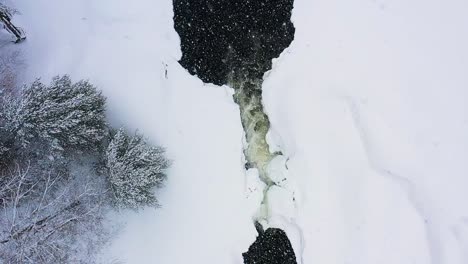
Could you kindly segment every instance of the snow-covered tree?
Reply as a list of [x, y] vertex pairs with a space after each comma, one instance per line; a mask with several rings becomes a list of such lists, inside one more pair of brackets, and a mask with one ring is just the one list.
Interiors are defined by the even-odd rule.
[[15, 142], [15, 136], [14, 129], [18, 116], [17, 112], [19, 103], [18, 98], [14, 96], [11, 92], [6, 92], [3, 90], [5, 92], [0, 95], [0, 168], [9, 160], [9, 156], [11, 155], [10, 151], [13, 146]]
[[157, 199], [154, 194], [154, 187], [160, 187], [166, 177], [165, 170], [169, 165], [169, 161], [165, 158], [163, 148], [150, 145], [143, 136], [137, 133], [131, 137], [121, 128], [116, 132], [107, 149], [106, 159], [107, 158], [106, 164], [108, 169], [108, 178], [110, 183], [115, 205], [119, 208], [129, 208], [136, 209], [145, 205], [158, 205]]
[[23, 69], [24, 65], [21, 58], [20, 53], [18, 50], [6, 47], [0, 53], [0, 166], [7, 159], [6, 155], [12, 146], [14, 135], [12, 132], [14, 120], [17, 119], [18, 100], [17, 93], [18, 89], [17, 88], [18, 77]]
[[17, 38], [15, 42], [18, 43], [25, 39], [26, 37], [24, 32], [21, 28], [17, 27], [13, 24], [11, 20], [13, 15], [19, 12], [16, 9], [12, 8], [4, 3], [6, 1], [0, 1], [0, 24], [3, 24], [3, 27]]
[[0, 52], [0, 96], [8, 92], [12, 93], [16, 88], [18, 80], [19, 72], [24, 68], [24, 64], [19, 50], [9, 47], [5, 47], [7, 48], [2, 48], [2, 52]]
[[110, 133], [105, 120], [105, 98], [87, 81], [72, 82], [68, 76], [58, 77], [53, 79], [49, 86], [37, 80], [20, 91], [0, 88], [0, 263], [94, 263], [94, 256], [109, 237], [109, 233], [103, 229], [103, 209], [113, 205], [118, 208], [138, 208], [145, 205], [158, 205], [154, 192], [154, 187], [159, 187], [166, 176], [164, 171], [169, 165], [162, 148], [151, 146], [141, 134], [130, 136], [122, 129]]
[[17, 164], [9, 170], [4, 171], [0, 178], [3, 182], [0, 186], [0, 255], [0, 263], [94, 263], [95, 257], [101, 247], [109, 237], [109, 231], [103, 228], [103, 222], [106, 192], [105, 182], [93, 172], [88, 164], [76, 164], [68, 171], [36, 169], [28, 162], [22, 166]]
[[105, 110], [105, 99], [95, 87], [87, 81], [80, 81], [73, 84], [68, 75], [63, 76], [58, 76], [53, 79], [50, 85], [45, 85], [38, 80], [23, 89], [17, 111], [17, 117], [10, 121], [13, 126], [17, 141], [22, 147], [26, 147], [39, 139], [48, 143], [53, 151], [63, 151], [64, 149], [79, 150], [96, 150], [106, 133]]

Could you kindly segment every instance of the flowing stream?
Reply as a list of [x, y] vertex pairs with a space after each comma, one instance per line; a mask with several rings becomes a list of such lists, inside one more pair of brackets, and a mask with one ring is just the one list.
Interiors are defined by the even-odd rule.
[[[278, 182], [278, 172], [272, 178], [271, 167], [277, 166], [275, 158], [283, 156], [281, 152], [271, 154], [266, 135], [270, 129], [270, 123], [262, 104], [262, 86], [264, 73], [272, 68], [272, 58], [277, 58], [291, 43], [294, 37], [295, 29], [290, 19], [294, 0], [204, 0], [173, 0], [174, 8], [174, 26], [181, 39], [182, 59], [178, 62], [193, 75], [198, 76], [203, 82], [229, 86], [234, 89], [233, 99], [238, 104], [245, 136], [244, 154], [246, 162], [245, 171], [256, 170], [263, 185], [261, 189], [262, 200], [253, 221], [259, 233], [257, 239], [243, 256], [245, 264], [293, 264], [297, 263], [294, 251], [285, 231], [278, 228], [272, 228], [269, 222], [271, 217], [269, 195], [273, 187], [283, 188]], [[289, 227], [294, 225], [287, 215], [280, 215]], [[294, 197], [289, 197], [287, 203], [294, 201]], [[279, 177], [287, 181], [287, 174]]]
[[[258, 177], [264, 184], [262, 192], [262, 200], [259, 206], [257, 213], [254, 217], [254, 223], [260, 235], [255, 242], [244, 255], [244, 260], [246, 264], [255, 263], [264, 263], [293, 264], [297, 263], [295, 254], [285, 232], [276, 228], [268, 228], [265, 234], [263, 223], [268, 225], [270, 214], [270, 207], [268, 199], [270, 190], [272, 186], [278, 186], [274, 179], [270, 176], [269, 167], [273, 159], [284, 154], [280, 152], [271, 153], [267, 140], [267, 134], [270, 128], [270, 124], [269, 119], [263, 109], [262, 98], [262, 80], [243, 80], [228, 84], [233, 87], [235, 91], [233, 96], [234, 100], [238, 105], [240, 110], [241, 120], [245, 135], [246, 143], [244, 147], [244, 154], [246, 161], [245, 170], [257, 169], [258, 173]], [[257, 252], [262, 250], [271, 253], [267, 254], [258, 254]]]
[[254, 168], [258, 170], [259, 178], [265, 185], [263, 192], [263, 197], [257, 221], [268, 220], [267, 192], [275, 183], [269, 176], [267, 167], [273, 158], [282, 153], [271, 153], [266, 138], [270, 127], [270, 123], [268, 117], [263, 111], [262, 96], [262, 92], [261, 88], [262, 80], [255, 80], [253, 81], [245, 80], [236, 82], [230, 85], [234, 88], [235, 92], [233, 97], [235, 102], [239, 105], [241, 120], [244, 131], [247, 145], [243, 148], [246, 161], [245, 170]]

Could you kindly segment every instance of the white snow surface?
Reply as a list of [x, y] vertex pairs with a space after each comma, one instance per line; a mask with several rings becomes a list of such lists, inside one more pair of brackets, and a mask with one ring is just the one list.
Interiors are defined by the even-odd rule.
[[[274, 150], [281, 149], [288, 159], [277, 161], [288, 166], [286, 192], [279, 190], [270, 191], [271, 200], [278, 200], [272, 210], [300, 228], [283, 227], [291, 238], [299, 261], [305, 264], [373, 263], [468, 264], [468, 15], [468, 2], [460, 0], [296, 0], [292, 18], [296, 28], [295, 42], [274, 62], [273, 70], [265, 74], [264, 103], [272, 125], [268, 140]], [[172, 0], [68, 0], [15, 0], [22, 14], [14, 20], [27, 31], [28, 40], [23, 43], [24, 56], [29, 65], [26, 74], [29, 80], [40, 77], [47, 82], [53, 75], [68, 73], [75, 79], [88, 78], [102, 90], [108, 99], [112, 123], [138, 129], [156, 143], [164, 144], [173, 163], [165, 189], [158, 191], [162, 208], [116, 214], [127, 223], [124, 229], [105, 253], [106, 259], [120, 259], [129, 263], [242, 263], [242, 254], [257, 236], [252, 221], [260, 197], [250, 194], [249, 187], [259, 183], [246, 176], [243, 166], [242, 147], [243, 135], [238, 108], [233, 102], [230, 88], [207, 85], [187, 73], [177, 62], [180, 52], [178, 35], [173, 28]], [[292, 191], [296, 200], [294, 205], [280, 202], [291, 198]], [[274, 219], [270, 224], [281, 226], [284, 221]]]

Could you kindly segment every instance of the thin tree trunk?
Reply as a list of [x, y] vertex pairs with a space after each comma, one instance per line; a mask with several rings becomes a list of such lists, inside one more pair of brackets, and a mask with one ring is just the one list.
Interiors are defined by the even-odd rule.
[[16, 43], [22, 40], [26, 38], [25, 37], [22, 30], [14, 25], [13, 24], [11, 21], [11, 17], [10, 16], [6, 11], [0, 10], [0, 19], [3, 23], [6, 30], [13, 34], [17, 39]]

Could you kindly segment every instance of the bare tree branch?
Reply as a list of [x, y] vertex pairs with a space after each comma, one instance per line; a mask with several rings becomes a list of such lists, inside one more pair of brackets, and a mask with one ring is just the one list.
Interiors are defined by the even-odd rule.
[[[30, 163], [23, 170], [17, 163], [11, 173], [8, 183], [9, 187], [2, 187], [4, 197], [7, 192], [10, 197], [3, 199], [2, 213], [5, 217], [0, 220], [0, 260], [6, 260], [6, 263], [61, 263], [67, 260], [79, 258], [80, 251], [83, 258], [88, 258], [85, 263], [92, 263], [92, 258], [83, 252], [93, 251], [93, 243], [104, 243], [106, 234], [101, 225], [106, 194], [104, 182], [91, 172], [88, 166], [75, 166], [71, 175], [65, 177], [59, 172], [53, 170], [46, 173], [44, 177], [39, 177], [35, 174], [37, 170], [30, 169]], [[77, 239], [83, 239], [87, 236], [81, 236], [88, 231], [94, 240], [86, 243], [76, 243]], [[82, 250], [74, 248], [87, 243], [89, 248]]]

